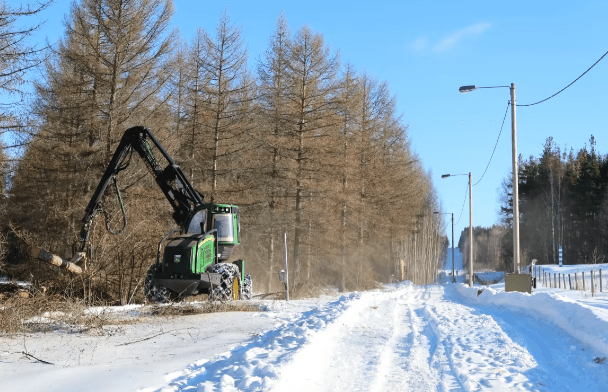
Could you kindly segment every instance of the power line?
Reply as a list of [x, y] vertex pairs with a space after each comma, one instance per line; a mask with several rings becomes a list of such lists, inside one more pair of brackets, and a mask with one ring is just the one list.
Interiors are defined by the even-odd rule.
[[516, 106], [521, 106], [523, 107], [536, 105], [540, 103], [544, 102], [550, 99], [559, 94], [576, 82], [590, 70], [597, 64], [607, 55], [608, 55], [608, 51], [602, 55], [598, 60], [576, 79], [565, 87], [556, 93], [540, 101], [530, 104], [516, 104]]
[[464, 206], [466, 202], [468, 192], [469, 188], [467, 183], [467, 185], [465, 195], [465, 197], [463, 201], [463, 206], [462, 206], [460, 215], [457, 222], [456, 221], [456, 225], [458, 224], [462, 216], [463, 210], [464, 210]]
[[508, 101], [507, 106], [507, 108], [504, 115], [502, 124], [500, 130], [494, 149], [492, 153], [489, 161], [481, 177], [473, 186], [475, 186], [480, 183], [484, 176], [491, 162], [497, 146], [498, 142], [500, 138], [506, 117], [510, 105], [510, 101]]

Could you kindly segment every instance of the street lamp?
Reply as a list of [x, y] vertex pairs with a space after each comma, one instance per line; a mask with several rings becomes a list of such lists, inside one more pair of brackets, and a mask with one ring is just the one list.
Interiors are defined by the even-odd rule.
[[512, 160], [513, 180], [512, 184], [513, 190], [513, 236], [514, 272], [519, 274], [520, 256], [519, 225], [519, 208], [518, 185], [518, 168], [517, 141], [516, 118], [516, 107], [515, 84], [512, 82], [510, 86], [500, 86], [478, 87], [473, 85], [465, 86], [461, 86], [458, 90], [462, 93], [466, 93], [483, 88], [510, 88], [511, 101], [512, 139]]
[[[470, 220], [469, 235], [469, 268], [470, 272], [469, 281], [469, 286], [472, 287], [473, 285], [473, 235], [472, 212], [472, 176], [471, 172], [468, 173], [469, 183], [469, 216]], [[446, 178], [452, 176], [468, 175], [466, 174], [444, 174], [441, 178]]]
[[449, 213], [434, 212], [434, 214], [445, 214], [449, 215], [451, 214], [452, 230], [452, 242], [451, 240], [452, 248], [452, 283], [455, 283], [455, 275], [454, 256], [454, 218], [453, 213]]

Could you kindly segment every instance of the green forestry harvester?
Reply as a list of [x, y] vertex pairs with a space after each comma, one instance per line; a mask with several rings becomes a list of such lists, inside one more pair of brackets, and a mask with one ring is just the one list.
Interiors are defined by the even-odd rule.
[[[112, 180], [121, 206], [125, 227], [126, 215], [116, 180], [117, 174], [128, 167], [134, 150], [140, 155], [156, 182], [174, 210], [172, 217], [179, 227], [169, 232], [159, 243], [156, 263], [151, 266], [146, 275], [144, 288], [145, 296], [155, 302], [166, 302], [173, 298], [199, 294], [208, 294], [210, 299], [229, 300], [250, 299], [252, 294], [252, 284], [250, 275], [245, 275], [245, 263], [242, 259], [231, 263], [226, 263], [236, 245], [240, 243], [240, 226], [239, 209], [237, 205], [204, 203], [204, 196], [193, 188], [181, 169], [172, 159], [149, 130], [144, 127], [132, 127], [125, 132], [92, 198], [87, 207], [80, 236], [79, 246], [80, 252], [90, 252], [89, 235], [92, 221], [97, 212], [106, 214], [106, 227], [111, 232], [108, 223], [109, 218], [101, 203], [101, 198]], [[152, 145], [163, 155], [168, 164], [163, 170], [152, 153]], [[164, 248], [164, 253], [161, 258], [161, 248], [165, 241], [169, 241]]]

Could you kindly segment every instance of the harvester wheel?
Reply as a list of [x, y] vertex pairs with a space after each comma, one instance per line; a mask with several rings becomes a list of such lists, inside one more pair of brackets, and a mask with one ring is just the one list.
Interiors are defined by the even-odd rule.
[[170, 302], [171, 298], [171, 294], [170, 290], [165, 287], [161, 286], [157, 286], [154, 281], [157, 270], [157, 265], [153, 264], [149, 269], [146, 275], [144, 287], [144, 293], [147, 299], [153, 302], [158, 303], [165, 303]]
[[242, 290], [242, 299], [246, 300], [250, 300], [252, 297], [252, 282], [250, 274], [245, 276], [243, 287]]
[[[226, 263], [217, 263], [207, 267], [206, 272], [221, 274], [221, 282], [220, 286], [215, 286], [208, 297], [213, 300], [227, 301], [239, 299], [239, 292], [238, 288], [240, 275], [237, 265]], [[236, 284], [236, 290], [234, 289]]]
[[232, 289], [232, 300], [237, 300], [241, 299], [239, 297], [240, 292], [239, 287], [239, 281], [238, 276], [234, 277], [233, 276]]

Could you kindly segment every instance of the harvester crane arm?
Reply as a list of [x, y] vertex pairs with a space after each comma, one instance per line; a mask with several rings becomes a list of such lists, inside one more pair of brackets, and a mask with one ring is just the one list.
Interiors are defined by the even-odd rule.
[[[127, 167], [130, 161], [133, 151], [137, 152], [140, 156], [174, 210], [173, 215], [174, 220], [184, 233], [187, 231], [188, 225], [198, 207], [203, 205], [204, 196], [194, 189], [181, 169], [168, 154], [148, 128], [139, 126], [128, 129], [124, 134], [102, 178], [85, 211], [85, 215], [82, 221], [83, 225], [80, 235], [80, 251], [85, 251], [88, 241], [91, 222], [97, 212], [105, 212], [101, 203], [101, 199], [111, 181], [114, 181], [123, 212], [124, 222], [126, 227], [126, 218], [122, 201], [116, 182], [116, 175]], [[153, 155], [151, 144], [162, 154], [169, 164], [163, 169]]]

